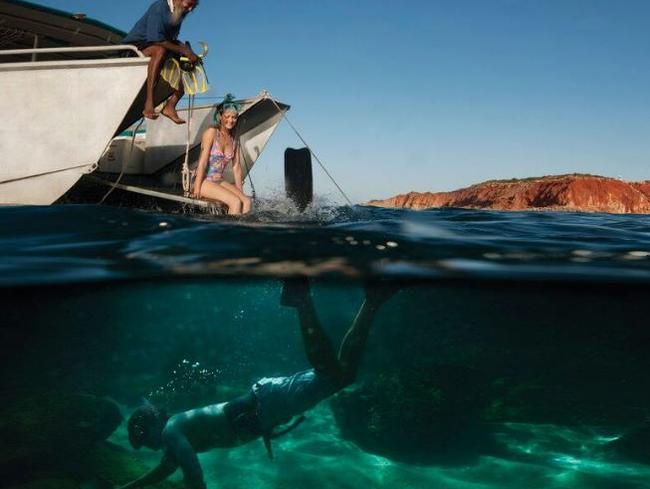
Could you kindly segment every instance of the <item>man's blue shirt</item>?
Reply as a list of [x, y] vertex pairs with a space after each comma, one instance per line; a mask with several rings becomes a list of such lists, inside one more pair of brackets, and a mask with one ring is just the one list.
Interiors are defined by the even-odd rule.
[[122, 41], [125, 44], [149, 44], [164, 41], [173, 41], [177, 40], [180, 30], [182, 19], [176, 24], [173, 23], [172, 16], [167, 0], [158, 0], [152, 4], [144, 15]]

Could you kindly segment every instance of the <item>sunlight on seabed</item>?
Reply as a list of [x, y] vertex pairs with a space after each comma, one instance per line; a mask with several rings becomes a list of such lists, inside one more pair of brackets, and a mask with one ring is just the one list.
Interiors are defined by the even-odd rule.
[[[480, 457], [475, 464], [459, 466], [415, 466], [393, 461], [383, 457], [364, 452], [353, 444], [341, 439], [331, 412], [325, 404], [310, 412], [304, 429], [297, 430], [276, 442], [276, 460], [268, 461], [261, 441], [230, 450], [218, 450], [200, 455], [208, 484], [220, 488], [256, 487], [260, 489], [279, 487], [308, 488], [316, 476], [321, 488], [395, 487], [459, 489], [523, 489], [546, 488], [561, 489], [590, 487], [591, 476], [599, 478], [601, 484], [609, 479], [613, 487], [634, 487], [648, 487], [643, 482], [650, 479], [650, 468], [640, 465], [606, 462], [587, 456], [604, 443], [602, 436], [552, 425], [539, 425], [504, 423], [498, 439], [507, 446], [509, 453], [504, 457], [488, 456]], [[152, 452], [132, 451], [132, 455], [153, 467], [158, 461], [160, 455]], [[113, 442], [128, 448], [127, 432], [123, 426], [110, 438]], [[182, 480], [177, 473], [175, 480]]]

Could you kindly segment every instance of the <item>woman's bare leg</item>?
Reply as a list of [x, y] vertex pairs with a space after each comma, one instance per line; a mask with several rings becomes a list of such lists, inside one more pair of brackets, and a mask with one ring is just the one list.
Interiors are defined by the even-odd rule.
[[234, 185], [226, 181], [220, 182], [221, 186], [225, 188], [233, 193], [239, 197], [242, 202], [242, 213], [247, 214], [250, 212], [252, 203], [251, 198], [247, 196], [242, 192]]
[[281, 301], [283, 305], [296, 308], [299, 316], [300, 327], [307, 357], [316, 372], [337, 380], [341, 380], [341, 369], [331, 342], [323, 330], [317, 316], [311, 296], [309, 283], [307, 278], [296, 278], [294, 279], [286, 279], [284, 283]]
[[212, 182], [206, 179], [203, 182], [201, 186], [200, 197], [225, 204], [228, 206], [228, 215], [239, 215], [242, 211], [242, 203], [239, 197], [218, 183]]

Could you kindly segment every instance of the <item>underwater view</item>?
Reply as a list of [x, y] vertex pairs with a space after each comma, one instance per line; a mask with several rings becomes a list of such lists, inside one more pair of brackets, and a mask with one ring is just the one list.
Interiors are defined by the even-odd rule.
[[[236, 440], [222, 443], [223, 426], [206, 421], [193, 435], [209, 442], [191, 462], [170, 468], [153, 488], [202, 487], [190, 475], [200, 469], [207, 488], [475, 488], [650, 488], [650, 333], [647, 304], [650, 287], [650, 216], [597, 214], [481, 211], [450, 209], [416, 211], [317, 205], [300, 214], [283, 201], [267, 201], [251, 216], [241, 219], [85, 205], [0, 208], [0, 269], [2, 356], [0, 420], [1, 487], [33, 489], [98, 489], [122, 487], [165, 464], [144, 427], [139, 449], [134, 448], [133, 414], [147, 405], [170, 421], [197, 416], [195, 409], [222, 404]], [[298, 374], [291, 401], [305, 408], [304, 418], [284, 419], [285, 433], [240, 430], [241, 416], [230, 416], [239, 399], [256, 399], [264, 407], [264, 380]], [[340, 368], [351, 375], [300, 404], [312, 366], [317, 375]]]

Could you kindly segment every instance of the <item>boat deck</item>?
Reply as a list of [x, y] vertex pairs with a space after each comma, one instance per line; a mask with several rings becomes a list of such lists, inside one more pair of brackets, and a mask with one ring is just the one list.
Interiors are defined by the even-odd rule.
[[187, 197], [180, 193], [167, 190], [163, 191], [159, 189], [125, 183], [116, 183], [94, 175], [86, 175], [85, 179], [95, 183], [100, 184], [108, 189], [112, 187], [118, 190], [132, 194], [155, 199], [159, 199], [170, 203], [174, 203], [196, 207], [204, 211], [215, 214], [225, 214], [225, 207], [223, 204]]

